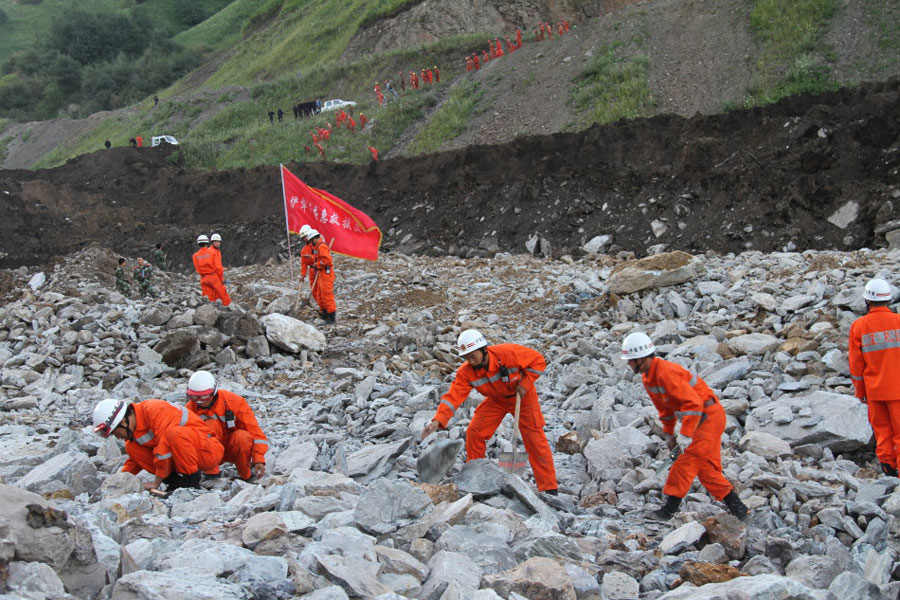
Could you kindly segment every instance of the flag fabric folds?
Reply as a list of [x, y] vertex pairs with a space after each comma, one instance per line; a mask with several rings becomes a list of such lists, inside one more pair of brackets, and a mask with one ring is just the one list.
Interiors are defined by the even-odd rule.
[[373, 261], [377, 260], [383, 234], [373, 220], [366, 214], [326, 191], [308, 186], [281, 164], [281, 169], [287, 228], [290, 232], [298, 233], [303, 224], [307, 224], [318, 231], [330, 246], [332, 252]]

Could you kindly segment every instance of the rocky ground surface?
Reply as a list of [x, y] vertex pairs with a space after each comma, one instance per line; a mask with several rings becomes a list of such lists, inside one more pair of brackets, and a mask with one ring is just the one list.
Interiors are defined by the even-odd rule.
[[[894, 599], [900, 589], [900, 481], [877, 472], [865, 407], [853, 399], [845, 346], [849, 325], [862, 312], [861, 287], [874, 275], [891, 278], [900, 265], [898, 251], [663, 254], [635, 263], [624, 253], [550, 259], [500, 253], [489, 259], [384, 254], [377, 264], [338, 258], [338, 324], [325, 326], [295, 288], [288, 265], [274, 260], [229, 271], [235, 303], [227, 308], [203, 302], [193, 278], [166, 272], [156, 278], [157, 299], [126, 298], [112, 289], [113, 252], [92, 246], [44, 270], [25, 267], [0, 272], [0, 412], [0, 506], [0, 583], [15, 598], [426, 598], [631, 599], [790, 598], [799, 600]], [[106, 397], [182, 399], [188, 375], [196, 368], [212, 369], [222, 387], [247, 396], [270, 439], [267, 475], [254, 485], [226, 477], [160, 500], [141, 491], [140, 478], [118, 472], [124, 459], [119, 442], [97, 438], [89, 429], [92, 405]], [[492, 342], [512, 341], [535, 347], [547, 357], [547, 371], [537, 383], [561, 488], [558, 498], [536, 493], [530, 473], [510, 477], [496, 466], [497, 452], [509, 449], [510, 420], [498, 429], [485, 460], [465, 463], [461, 454], [445, 479], [432, 486], [417, 482], [418, 433], [430, 419], [459, 362], [451, 348], [459, 330], [479, 327]], [[666, 457], [656, 414], [643, 389], [618, 358], [622, 337], [637, 328], [649, 332], [665, 356], [696, 371], [716, 390], [728, 414], [722, 465], [752, 513], [743, 524], [696, 486], [670, 524], [647, 519], [660, 502]], [[471, 398], [437, 439], [461, 439], [478, 398]]]

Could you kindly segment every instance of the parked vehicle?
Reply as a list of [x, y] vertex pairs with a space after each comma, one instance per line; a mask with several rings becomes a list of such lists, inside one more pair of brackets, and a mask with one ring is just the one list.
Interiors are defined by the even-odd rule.
[[339, 99], [332, 99], [324, 102], [321, 109], [322, 112], [343, 109], [350, 107], [356, 107], [358, 103], [351, 101], [347, 101]]
[[153, 136], [151, 146], [154, 147], [159, 145], [163, 143], [174, 145], [179, 145], [179, 141], [171, 135], [162, 135], [158, 136]]

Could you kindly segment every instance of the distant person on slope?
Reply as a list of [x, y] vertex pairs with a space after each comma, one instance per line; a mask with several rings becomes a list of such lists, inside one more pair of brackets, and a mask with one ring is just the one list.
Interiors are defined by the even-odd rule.
[[126, 296], [130, 296], [130, 283], [126, 277], [125, 270], [126, 259], [121, 256], [118, 260], [118, 266], [115, 272], [115, 283], [117, 291]]
[[138, 285], [138, 290], [142, 298], [148, 295], [155, 297], [156, 293], [151, 284], [151, 280], [153, 272], [151, 265], [142, 258], [138, 256], [137, 263], [133, 270], [133, 276]]
[[[622, 356], [633, 373], [640, 374], [646, 391], [659, 413], [667, 446], [671, 451], [680, 446], [681, 452], [670, 469], [663, 491], [666, 496], [666, 503], [652, 515], [655, 519], [668, 520], [677, 512], [682, 500], [688, 493], [695, 477], [699, 477], [701, 483], [716, 500], [724, 502], [732, 514], [741, 519], [747, 516], [748, 510], [735, 492], [732, 484], [722, 475], [721, 458], [721, 437], [725, 429], [726, 415], [717, 397], [701, 378], [679, 365], [655, 356], [655, 345], [645, 333], [635, 331], [623, 340]], [[676, 420], [681, 417], [680, 433], [675, 435]]]
[[164, 271], [168, 269], [167, 258], [165, 254], [162, 249], [162, 243], [157, 243], [153, 252], [152, 257], [152, 262], [159, 270]]
[[221, 248], [221, 244], [222, 240], [221, 235], [217, 233], [213, 233], [210, 237], [210, 249], [215, 257], [215, 266], [218, 277], [221, 284], [221, 289], [219, 292], [224, 306], [228, 306], [231, 301], [226, 289], [225, 284], [224, 271], [226, 270], [223, 266]]
[[205, 235], [201, 235], [197, 237], [197, 242], [200, 247], [198, 251], [194, 253], [192, 258], [195, 269], [201, 278], [201, 290], [203, 295], [213, 302], [227, 296], [227, 294], [217, 272], [215, 251], [209, 246], [209, 238]]
[[317, 230], [311, 229], [308, 234], [312, 250], [313, 261], [311, 267], [315, 272], [315, 282], [313, 288], [313, 295], [319, 305], [322, 318], [328, 323], [334, 323], [336, 319], [336, 305], [333, 290], [335, 276], [333, 259], [329, 247]]
[[886, 306], [894, 299], [890, 284], [883, 279], [875, 278], [866, 284], [863, 294], [867, 307], [867, 314], [853, 322], [849, 336], [849, 361], [850, 373], [855, 389], [855, 396], [863, 403], [867, 404], [869, 421], [876, 437], [876, 456], [885, 475], [894, 477], [898, 476], [898, 456], [900, 452], [900, 316]]

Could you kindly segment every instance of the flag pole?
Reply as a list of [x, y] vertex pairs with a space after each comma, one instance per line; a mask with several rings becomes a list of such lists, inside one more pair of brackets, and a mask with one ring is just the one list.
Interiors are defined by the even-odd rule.
[[[288, 219], [287, 198], [286, 199], [284, 180], [284, 170], [283, 163], [280, 163], [280, 173], [282, 185], [282, 192], [285, 215], [286, 232], [289, 256], [289, 263], [290, 277], [292, 281], [294, 280], [292, 260], [292, 253], [290, 239], [290, 235]], [[300, 285], [298, 282], [298, 294], [300, 291]]]

